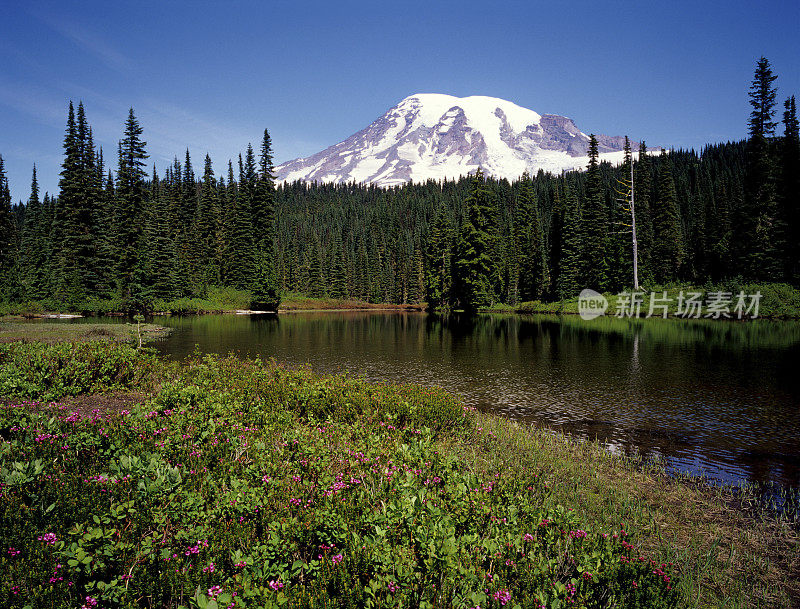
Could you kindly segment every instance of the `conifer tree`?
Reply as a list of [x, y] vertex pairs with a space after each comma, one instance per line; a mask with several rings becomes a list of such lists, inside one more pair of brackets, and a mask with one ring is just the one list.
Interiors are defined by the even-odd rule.
[[147, 258], [146, 275], [149, 279], [148, 292], [153, 299], [170, 300], [179, 296], [178, 265], [178, 258], [175, 243], [170, 234], [170, 227], [169, 216], [166, 212], [169, 204], [168, 192], [164, 184], [159, 178], [154, 167], [151, 183], [151, 195], [145, 205], [145, 232], [147, 240]]
[[181, 214], [182, 226], [190, 226], [194, 220], [196, 213], [197, 202], [196, 189], [197, 185], [188, 147], [185, 153], [185, 160], [183, 166], [183, 171], [181, 187], [181, 192], [182, 198], [181, 203]]
[[426, 255], [426, 294], [429, 310], [442, 309], [446, 311], [451, 308], [452, 266], [453, 232], [446, 205], [440, 204], [436, 209], [432, 225], [427, 238]]
[[82, 294], [95, 295], [98, 284], [96, 253], [97, 235], [95, 229], [97, 211], [96, 207], [99, 196], [99, 185], [95, 166], [96, 154], [94, 147], [92, 131], [87, 121], [83, 104], [79, 102], [76, 118], [79, 165], [77, 174], [74, 178], [78, 185], [76, 198], [72, 203], [72, 217], [70, 246], [74, 248], [74, 254], [80, 279], [80, 290]]
[[118, 202], [118, 209], [116, 230], [118, 237], [118, 261], [117, 266], [118, 290], [127, 303], [129, 310], [142, 310], [147, 308], [148, 296], [144, 290], [148, 282], [145, 276], [145, 262], [142, 258], [141, 243], [144, 215], [144, 205], [146, 199], [144, 161], [148, 156], [145, 150], [146, 142], [141, 140], [142, 130], [131, 107], [125, 125], [124, 136], [119, 145], [116, 198]]
[[777, 77], [773, 74], [768, 60], [762, 56], [758, 61], [749, 96], [752, 109], [749, 121], [749, 138], [747, 146], [747, 167], [745, 200], [736, 222], [737, 231], [736, 242], [739, 249], [738, 256], [742, 271], [746, 277], [758, 280], [778, 280], [781, 274], [778, 240], [781, 232], [779, 224], [777, 201], [777, 174], [772, 143], [775, 129], [774, 110], [777, 90], [772, 84]]
[[210, 156], [206, 153], [200, 198], [195, 221], [195, 252], [198, 269], [198, 283], [202, 286], [201, 291], [205, 291], [209, 285], [219, 284], [220, 276], [219, 258], [217, 249], [218, 241], [219, 219], [220, 213], [217, 194], [217, 186]]
[[591, 133], [589, 144], [589, 163], [586, 176], [586, 200], [581, 214], [582, 230], [582, 244], [583, 248], [581, 272], [584, 286], [599, 291], [604, 290], [607, 286], [607, 273], [606, 244], [608, 216], [604, 199], [602, 180], [600, 173], [598, 143], [595, 136]]
[[115, 287], [115, 260], [116, 240], [114, 218], [113, 179], [107, 178], [111, 183], [110, 189], [105, 177], [104, 161], [102, 147], [95, 154], [93, 182], [95, 190], [95, 202], [92, 218], [92, 233], [95, 244], [94, 254], [95, 258], [95, 290], [98, 295], [105, 298], [111, 297]]
[[677, 274], [684, 257], [684, 248], [677, 203], [677, 195], [672, 170], [672, 163], [666, 151], [662, 149], [659, 167], [658, 184], [658, 197], [652, 209], [654, 239], [652, 251], [652, 262], [656, 281], [663, 283], [676, 279]]
[[409, 289], [408, 302], [414, 304], [419, 304], [424, 300], [425, 288], [425, 282], [424, 263], [422, 249], [420, 243], [415, 241], [413, 248], [413, 253], [410, 261], [411, 265], [409, 272]]
[[559, 300], [569, 299], [577, 296], [581, 288], [579, 283], [582, 259], [581, 227], [580, 210], [577, 199], [573, 191], [565, 181], [564, 212], [564, 217], [561, 235], [561, 261], [556, 290]]
[[309, 295], [313, 297], [320, 298], [326, 296], [326, 283], [324, 277], [324, 271], [322, 262], [321, 249], [319, 242], [315, 239], [310, 248], [309, 255]]
[[708, 271], [711, 279], [717, 281], [723, 278], [732, 268], [731, 255], [731, 243], [733, 236], [730, 213], [733, 200], [742, 201], [741, 187], [732, 180], [717, 180], [713, 186], [714, 190], [713, 196], [709, 198], [706, 213], [707, 223]]
[[27, 203], [21, 243], [21, 248], [23, 291], [26, 299], [36, 300], [46, 297], [45, 289], [46, 247], [44, 233], [42, 205], [39, 200], [39, 188], [36, 169], [34, 164], [32, 174], [30, 195]]
[[[269, 250], [268, 254], [272, 254], [271, 250], [273, 245], [275, 213], [275, 196], [273, 155], [270, 135], [266, 128], [263, 135], [260, 153], [258, 173], [254, 190], [254, 196], [252, 214], [253, 229], [256, 237], [257, 247], [261, 250]], [[247, 152], [252, 154], [252, 149]]]
[[[548, 259], [550, 271], [551, 288], [544, 297], [549, 298], [558, 298], [558, 292], [559, 278], [562, 261], [562, 236], [564, 223], [565, 207], [561, 191], [564, 180], [563, 176], [553, 179], [552, 182], [552, 204], [550, 208], [549, 237], [549, 242]], [[537, 176], [537, 184], [539, 179]]]
[[[275, 228], [275, 195], [273, 158], [270, 135], [265, 128], [262, 142], [258, 174], [255, 179], [251, 209], [253, 228], [255, 234], [256, 264], [254, 283], [252, 287], [254, 306], [263, 310], [277, 310], [280, 302], [280, 291], [276, 268], [276, 255], [274, 246]], [[248, 147], [248, 168], [252, 157], [252, 148]]]
[[329, 294], [332, 298], [339, 299], [345, 299], [348, 295], [346, 270], [344, 262], [344, 258], [343, 245], [340, 233], [337, 233], [334, 239], [332, 249], [332, 259], [330, 267], [330, 277], [328, 282], [329, 288]]
[[542, 296], [549, 288], [549, 271], [542, 227], [536, 198], [529, 175], [525, 173], [522, 177], [520, 191], [517, 200], [517, 210], [515, 222], [515, 252], [519, 269], [519, 297], [521, 301], [541, 300]]
[[79, 137], [74, 108], [70, 100], [68, 111], [66, 134], [64, 140], [64, 159], [60, 175], [58, 199], [54, 221], [57, 228], [54, 257], [52, 261], [51, 283], [51, 292], [56, 299], [66, 303], [75, 303], [83, 298], [84, 294], [80, 273], [78, 255], [79, 221], [82, 193], [82, 143]]
[[495, 264], [490, 255], [493, 248], [495, 234], [495, 210], [493, 193], [487, 188], [482, 171], [478, 169], [473, 179], [469, 195], [465, 202], [465, 212], [458, 239], [456, 267], [455, 290], [459, 304], [465, 312], [474, 313], [481, 307], [489, 306], [494, 300], [492, 281], [495, 269]]
[[15, 246], [17, 237], [16, 232], [16, 225], [11, 206], [11, 194], [2, 156], [0, 154], [0, 299], [9, 298], [13, 285], [13, 271], [16, 264], [16, 255]]
[[[230, 233], [227, 242], [226, 262], [227, 270], [227, 284], [241, 290], [249, 290], [252, 286], [256, 254], [253, 236], [250, 201], [248, 200], [246, 186], [233, 180], [233, 168], [229, 165], [228, 200], [231, 209]], [[242, 169], [241, 156], [240, 158], [240, 170]], [[243, 178], [243, 172], [239, 171]]]
[[783, 212], [783, 221], [786, 228], [786, 236], [784, 240], [786, 247], [785, 265], [787, 278], [796, 285], [800, 285], [800, 125], [798, 121], [795, 96], [792, 96], [785, 101], [783, 114], [784, 134], [782, 143], [781, 166], [781, 200]]

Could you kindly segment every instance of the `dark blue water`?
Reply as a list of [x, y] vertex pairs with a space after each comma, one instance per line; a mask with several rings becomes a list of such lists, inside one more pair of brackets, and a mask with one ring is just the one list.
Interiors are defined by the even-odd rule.
[[588, 322], [574, 316], [481, 316], [474, 320], [437, 318], [415, 313], [338, 312], [334, 313], [293, 313], [265, 319], [235, 316], [164, 317], [154, 321], [174, 328], [173, 336], [156, 346], [163, 354], [182, 359], [197, 346], [204, 352], [270, 357], [292, 365], [307, 363], [320, 372], [346, 372], [371, 379], [438, 385], [461, 395], [468, 404], [509, 417], [544, 425], [582, 437], [602, 439], [613, 451], [637, 451], [645, 456], [665, 459], [671, 469], [706, 475], [725, 482], [766, 481], [800, 487], [800, 324], [791, 322], [738, 322], [602, 318]]

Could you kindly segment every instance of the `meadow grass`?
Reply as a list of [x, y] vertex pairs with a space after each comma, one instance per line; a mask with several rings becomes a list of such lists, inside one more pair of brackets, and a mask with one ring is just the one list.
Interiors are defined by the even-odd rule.
[[18, 342], [42, 342], [51, 344], [67, 342], [92, 342], [101, 341], [108, 342], [137, 343], [140, 334], [143, 343], [164, 338], [169, 334], [170, 329], [158, 325], [142, 323], [137, 327], [136, 323], [121, 324], [95, 323], [67, 323], [60, 321], [50, 321], [46, 320], [26, 321], [11, 316], [0, 319], [0, 343]]
[[[700, 315], [705, 318], [708, 313], [707, 303], [710, 293], [719, 292], [730, 294], [731, 302], [727, 315], [720, 314], [719, 319], [737, 319], [735, 309], [738, 294], [753, 295], [760, 292], [758, 318], [767, 319], [800, 319], [800, 290], [787, 284], [779, 283], [748, 283], [732, 280], [726, 283], [700, 286], [682, 283], [648, 286], [641, 289], [645, 294], [639, 316], [645, 317], [649, 312], [650, 295], [655, 293], [655, 298], [667, 298], [668, 316], [673, 317], [678, 314], [678, 301], [681, 291], [687, 299], [690, 293], [699, 293], [703, 306]], [[514, 312], [524, 314], [578, 314], [578, 297], [552, 302], [531, 301], [512, 306], [501, 304], [485, 310], [489, 312], [509, 312], [509, 308]], [[621, 309], [630, 310], [630, 300], [621, 301], [618, 293], [604, 293], [608, 303], [607, 316], [615, 316]], [[663, 314], [662, 309], [654, 308], [654, 314], [657, 319]], [[749, 315], [742, 314], [742, 319], [750, 319]], [[747, 298], [744, 305], [749, 305], [751, 299]], [[627, 292], [633, 291], [629, 288]]]
[[353, 298], [340, 299], [325, 297], [313, 297], [291, 292], [283, 296], [280, 307], [281, 312], [292, 312], [330, 310], [420, 310], [424, 309], [425, 304], [403, 305], [384, 303], [373, 303]]
[[[80, 345], [0, 344], [0, 392], [6, 399], [0, 416], [0, 595], [9, 607], [371, 607], [789, 607], [799, 602], [797, 524], [779, 516], [737, 509], [729, 492], [668, 477], [660, 466], [607, 452], [600, 445], [476, 412], [442, 390], [414, 386], [374, 384], [345, 376], [326, 376], [256, 360], [196, 356], [180, 365], [124, 345], [91, 343]], [[115, 410], [86, 409], [93, 394], [139, 391], [140, 403]]]

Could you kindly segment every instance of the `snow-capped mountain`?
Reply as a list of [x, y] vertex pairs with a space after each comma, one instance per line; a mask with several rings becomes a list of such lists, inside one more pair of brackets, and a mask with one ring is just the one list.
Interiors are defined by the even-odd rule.
[[[298, 180], [339, 183], [353, 181], [387, 186], [398, 185], [409, 181], [420, 182], [430, 179], [456, 178], [474, 171], [479, 167], [488, 175], [516, 179], [526, 170], [533, 175], [540, 169], [556, 173], [564, 169], [585, 168], [588, 162], [588, 136], [579, 130], [570, 118], [549, 114], [542, 115], [499, 98], [475, 96], [461, 98], [440, 94], [416, 94], [406, 98], [367, 127], [339, 143], [311, 156], [286, 162], [275, 168], [280, 181]], [[617, 164], [622, 161], [624, 137], [597, 136], [601, 158]]]

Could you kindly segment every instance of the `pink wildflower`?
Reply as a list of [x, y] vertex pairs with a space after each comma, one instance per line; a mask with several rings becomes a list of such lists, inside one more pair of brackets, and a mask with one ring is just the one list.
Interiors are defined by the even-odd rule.
[[51, 533], [46, 533], [43, 535], [38, 537], [38, 540], [43, 541], [48, 545], [54, 545], [58, 539], [55, 534]]
[[501, 589], [493, 594], [493, 599], [500, 601], [501, 606], [505, 606], [511, 599], [511, 593], [506, 589]]

